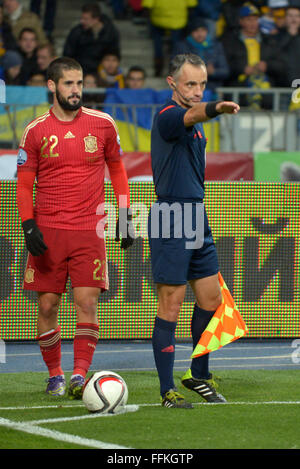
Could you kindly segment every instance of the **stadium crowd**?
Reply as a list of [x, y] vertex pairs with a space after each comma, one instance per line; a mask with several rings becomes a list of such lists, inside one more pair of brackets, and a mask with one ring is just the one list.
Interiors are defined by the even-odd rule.
[[[290, 87], [293, 80], [300, 77], [300, 61], [298, 57], [300, 49], [300, 0], [260, 0], [249, 2], [234, 0], [144, 0], [107, 0], [112, 12], [111, 17], [101, 11], [101, 2], [83, 3], [77, 25], [67, 30], [62, 54], [74, 58], [83, 66], [85, 87], [139, 88], [145, 87], [146, 71], [138, 64], [125, 64], [126, 74], [120, 64], [122, 55], [120, 34], [114, 20], [132, 19], [133, 23], [144, 22], [149, 23], [149, 34], [153, 42], [153, 76], [162, 76], [167, 59], [179, 53], [195, 53], [201, 56], [207, 65], [208, 77], [208, 88], [213, 91], [219, 86], [267, 88], [274, 87]], [[26, 10], [20, 0], [2, 0], [0, 4], [0, 77], [9, 85], [21, 85], [42, 86], [46, 85], [46, 70], [49, 64], [57, 55], [53, 35], [55, 27], [56, 0], [46, 0], [44, 21], [40, 18], [41, 0], [31, 0], [30, 9]], [[256, 96], [256, 102], [251, 104], [264, 107], [269, 106]]]

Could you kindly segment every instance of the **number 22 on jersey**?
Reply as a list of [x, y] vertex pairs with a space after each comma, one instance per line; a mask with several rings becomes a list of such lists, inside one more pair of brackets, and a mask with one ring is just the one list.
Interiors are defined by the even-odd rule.
[[[60, 155], [57, 153], [55, 153], [55, 147], [57, 146], [58, 142], [58, 137], [55, 135], [51, 135], [48, 140], [48, 138], [44, 136], [41, 141], [41, 148], [40, 153], [41, 157], [47, 158], [50, 157], [57, 157]], [[49, 153], [46, 153], [49, 142], [50, 144], [49, 149]]]

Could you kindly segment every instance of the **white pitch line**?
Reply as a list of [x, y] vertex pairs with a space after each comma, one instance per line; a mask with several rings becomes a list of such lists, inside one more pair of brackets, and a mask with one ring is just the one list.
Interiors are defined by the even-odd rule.
[[100, 441], [92, 439], [84, 438], [75, 435], [59, 432], [60, 431], [46, 429], [42, 427], [30, 424], [31, 423], [13, 421], [6, 419], [0, 417], [0, 426], [1, 426], [26, 433], [41, 436], [62, 442], [67, 442], [73, 444], [90, 447], [90, 448], [105, 449], [130, 449], [130, 448], [110, 443], [107, 443]]
[[83, 415], [81, 416], [65, 417], [35, 420], [29, 421], [27, 422], [31, 424], [36, 425], [50, 423], [54, 423], [72, 421], [91, 419], [103, 417], [112, 417], [116, 415], [122, 415], [129, 412], [134, 412], [138, 411], [139, 407], [139, 405], [126, 405], [125, 408], [115, 414], [109, 413], [95, 413]]
[[[272, 346], [266, 345], [262, 346], [258, 343], [257, 345], [250, 346], [244, 345], [246, 346], [241, 346], [233, 344], [226, 347], [226, 351], [246, 350], [257, 350], [258, 348], [263, 349], [291, 349], [291, 345], [282, 345]], [[136, 348], [130, 349], [101, 350], [96, 350], [94, 354], [98, 355], [110, 353], [123, 353], [121, 354], [128, 353], [153, 353], [152, 347], [150, 348], [137, 350]], [[40, 352], [38, 350], [37, 352], [19, 353], [6, 353], [6, 357], [11, 357], [40, 356]], [[192, 350], [192, 345], [186, 345], [176, 344], [176, 349], [179, 353], [179, 351]], [[73, 351], [62, 351], [62, 355], [73, 355]], [[98, 346], [101, 348], [101, 345]]]
[[[94, 353], [94, 355], [98, 355], [110, 353], [121, 353], [123, 354], [128, 352], [131, 353], [144, 353], [148, 352], [149, 353], [153, 353], [152, 347], [151, 349], [146, 349], [140, 350], [134, 349], [136, 350], [101, 350], [97, 351], [97, 349]], [[24, 353], [20, 352], [22, 353], [6, 353], [6, 357], [12, 357], [37, 356], [41, 356], [40, 352], [32, 352]], [[62, 355], [73, 355], [73, 351], [62, 351]]]
[[[269, 368], [273, 369], [278, 368], [282, 370], [284, 370], [288, 367], [293, 367], [293, 369], [299, 368], [299, 364], [287, 363], [285, 362], [280, 364], [272, 363], [268, 364], [264, 363], [260, 364], [248, 364], [247, 362], [247, 367], [246, 369], [244, 364], [239, 365], [233, 364], [235, 365], [231, 365], [225, 364], [227, 365], [214, 364], [213, 367], [215, 371], [220, 370], [231, 370], [240, 369], [246, 371], [250, 369], [256, 369], [263, 370], [269, 367]], [[186, 370], [186, 366], [184, 367], [180, 367], [178, 366], [174, 368], [176, 372], [177, 371]]]
[[[200, 402], [196, 402], [198, 403], [193, 402], [193, 405], [207, 406], [209, 407], [213, 405], [221, 406], [236, 405], [299, 405], [300, 401], [265, 401], [259, 402], [261, 401], [253, 402], [242, 401], [228, 402], [228, 401], [224, 403], [216, 403]], [[161, 406], [161, 404], [159, 403], [153, 403], [151, 404], [139, 404], [139, 407], [144, 407]]]
[[[210, 357], [210, 360], [213, 361], [232, 360], [230, 361], [247, 360], [257, 360], [270, 359], [289, 358], [291, 359], [291, 354], [287, 354], [287, 355], [266, 356], [244, 357], [217, 357], [219, 358]], [[190, 361], [190, 358], [186, 359], [183, 359], [175, 360], [175, 363], [182, 362]]]
[[[286, 362], [280, 363], [262, 363], [252, 364], [248, 363], [239, 365], [235, 364], [232, 365], [227, 363], [223, 365], [215, 363], [213, 364], [214, 370], [229, 370], [242, 369], [244, 370], [257, 368], [260, 369], [265, 369], [269, 367], [273, 369], [278, 368], [283, 369], [288, 367], [299, 368], [299, 364], [290, 363]], [[125, 372], [150, 371], [156, 372], [155, 366], [151, 367], [143, 367], [123, 368], [115, 369], [115, 371], [120, 373]], [[181, 360], [175, 360], [174, 371], [186, 371], [186, 366], [175, 365]], [[221, 362], [224, 358], [209, 358], [212, 360]], [[191, 359], [186, 359], [181, 361], [188, 364]], [[16, 374], [20, 372], [14, 371], [12, 372], [4, 372], [10, 374]], [[65, 368], [64, 371], [67, 372], [72, 372], [72, 369]], [[45, 371], [36, 371], [35, 373], [45, 374]], [[89, 371], [94, 372], [99, 371], [96, 369], [92, 369]], [[229, 360], [235, 361], [234, 356]], [[0, 375], [1, 378], [1, 372]]]
[[[257, 401], [253, 402], [249, 401], [228, 401], [225, 403], [212, 403], [202, 402], [192, 403], [195, 405], [202, 405], [206, 406], [217, 405], [294, 405], [299, 405], [300, 401]], [[62, 409], [67, 407], [80, 408], [86, 407], [82, 404], [77, 405], [55, 406], [28, 406], [6, 407], [0, 407], [0, 410], [20, 410], [43, 409], [53, 409], [58, 408]], [[132, 407], [132, 410], [128, 411], [135, 411], [134, 407], [150, 407], [161, 406], [161, 403], [142, 403], [140, 404], [134, 404], [125, 407]], [[82, 415], [77, 417], [65, 417], [69, 419], [77, 418], [81, 419]], [[55, 419], [47, 419], [47, 423], [49, 421], [57, 420]], [[30, 421], [30, 423], [37, 422], [42, 422], [41, 420], [39, 421]], [[87, 414], [87, 418], [88, 416], [96, 414]], [[95, 415], [99, 416], [102, 414], [97, 414]]]
[[77, 408], [83, 407], [83, 404], [66, 405], [62, 404], [62, 405], [57, 404], [59, 405], [55, 405], [35, 406], [26, 406], [4, 407], [0, 407], [0, 410], [18, 410], [45, 409], [56, 409], [73, 408]]
[[[238, 402], [240, 401], [236, 401], [234, 402], [226, 402], [225, 405], [299, 405], [300, 403], [300, 401], [265, 401], [259, 402], [261, 401], [251, 402], [244, 401]], [[210, 405], [212, 404], [207, 404]]]

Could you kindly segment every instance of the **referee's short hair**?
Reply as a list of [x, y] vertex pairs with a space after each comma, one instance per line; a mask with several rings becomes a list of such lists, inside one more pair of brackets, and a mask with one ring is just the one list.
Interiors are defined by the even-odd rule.
[[47, 70], [47, 80], [52, 80], [56, 84], [58, 84], [59, 79], [62, 78], [63, 74], [64, 71], [75, 70], [81, 71], [82, 73], [82, 68], [80, 64], [75, 59], [68, 57], [59, 57], [51, 62]]
[[179, 54], [173, 57], [170, 63], [169, 68], [169, 73], [173, 78], [177, 78], [178, 75], [182, 67], [185, 63], [188, 63], [195, 66], [204, 66], [205, 68], [205, 63], [199, 55], [190, 53], [191, 54]]

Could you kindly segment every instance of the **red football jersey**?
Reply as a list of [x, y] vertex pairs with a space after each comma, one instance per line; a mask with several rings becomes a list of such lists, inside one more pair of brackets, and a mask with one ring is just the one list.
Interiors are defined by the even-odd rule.
[[18, 171], [35, 171], [37, 180], [36, 200], [34, 210], [35, 219], [38, 225], [66, 229], [75, 229], [84, 230], [95, 229], [100, 216], [95, 214], [99, 204], [104, 202], [104, 184], [105, 162], [109, 160], [115, 161], [120, 159], [120, 146], [117, 128], [115, 123], [111, 116], [103, 112], [81, 107], [73, 121], [60, 121], [54, 114], [52, 109], [34, 120], [26, 127], [20, 143], [20, 148], [18, 156]]

